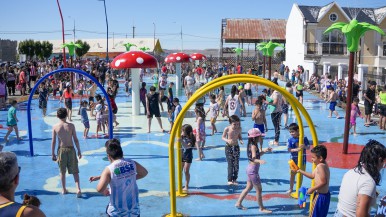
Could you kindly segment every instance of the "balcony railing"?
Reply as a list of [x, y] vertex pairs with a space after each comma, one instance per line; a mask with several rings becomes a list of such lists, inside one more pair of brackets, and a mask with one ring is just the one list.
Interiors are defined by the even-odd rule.
[[307, 54], [309, 54], [313, 55], [318, 54], [318, 43], [307, 43]]
[[347, 52], [347, 46], [346, 44], [330, 43], [323, 43], [322, 46], [322, 53], [323, 55], [327, 54], [338, 55], [345, 55]]
[[383, 56], [386, 56], [386, 45], [383, 45]]

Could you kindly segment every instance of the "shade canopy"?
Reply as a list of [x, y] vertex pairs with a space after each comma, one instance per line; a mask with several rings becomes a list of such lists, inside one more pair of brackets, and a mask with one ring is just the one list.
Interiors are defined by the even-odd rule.
[[169, 54], [165, 59], [165, 62], [168, 63], [177, 63], [186, 62], [190, 62], [192, 61], [191, 57], [187, 54], [180, 52], [176, 53]]
[[194, 60], [206, 60], [206, 56], [200, 53], [194, 53], [189, 56]]
[[113, 68], [119, 69], [136, 68], [157, 68], [158, 64], [156, 59], [151, 55], [142, 51], [130, 51], [119, 55], [112, 61], [111, 66]]

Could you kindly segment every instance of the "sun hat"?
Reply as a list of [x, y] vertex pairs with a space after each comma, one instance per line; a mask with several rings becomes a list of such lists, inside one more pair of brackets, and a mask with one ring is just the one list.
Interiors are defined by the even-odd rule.
[[248, 138], [252, 138], [257, 137], [262, 135], [260, 130], [257, 128], [253, 128], [249, 130], [248, 131]]

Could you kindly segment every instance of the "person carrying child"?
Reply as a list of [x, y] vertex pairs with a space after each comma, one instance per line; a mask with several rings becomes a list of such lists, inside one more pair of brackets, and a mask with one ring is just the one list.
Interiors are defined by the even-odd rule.
[[[303, 150], [303, 169], [306, 163], [306, 150], [310, 148], [308, 139], [305, 136], [303, 140], [305, 142], [304, 143], [301, 148], [299, 145], [299, 126], [295, 123], [293, 123], [289, 125], [290, 138], [288, 139], [287, 146], [288, 150], [290, 153], [290, 159], [292, 159], [297, 165], [298, 163], [298, 153], [302, 148]], [[290, 187], [288, 191], [286, 191], [287, 194], [291, 194], [293, 190], [294, 183], [296, 172], [297, 171], [291, 171], [290, 180]]]
[[267, 148], [263, 151], [259, 151], [259, 149], [257, 145], [258, 139], [262, 134], [258, 128], [253, 128], [248, 131], [248, 136], [247, 155], [249, 163], [246, 170], [247, 176], [247, 185], [240, 195], [235, 205], [235, 207], [239, 209], [246, 210], [247, 208], [242, 205], [244, 199], [254, 187], [256, 191], [256, 199], [258, 203], [260, 212], [265, 213], [272, 213], [272, 211], [265, 208], [263, 204], [262, 197], [262, 187], [259, 172], [260, 165], [267, 163], [259, 158], [263, 155], [268, 152], [272, 152], [272, 148]]
[[193, 149], [195, 145], [195, 137], [193, 133], [193, 129], [191, 125], [187, 124], [186, 124], [182, 126], [182, 131], [180, 141], [181, 141], [182, 149], [182, 166], [185, 177], [185, 185], [183, 189], [183, 191], [188, 191], [190, 179], [190, 167], [192, 162], [193, 156]]
[[212, 94], [210, 98], [210, 104], [209, 108], [206, 113], [207, 115], [210, 111], [211, 112], [210, 117], [212, 119], [210, 119], [212, 130], [212, 134], [210, 135], [214, 135], [214, 133], [217, 133], [217, 129], [215, 124], [219, 113], [219, 106], [217, 102], [216, 101], [216, 95]]
[[241, 133], [242, 135], [242, 129], [240, 125], [240, 119], [237, 115], [233, 115], [229, 117], [229, 124], [230, 125], [225, 128], [222, 136], [222, 140], [226, 142], [225, 151], [225, 153], [228, 165], [228, 185], [238, 185], [237, 181], [239, 169], [240, 148], [238, 142], [239, 141], [242, 145], [244, 144], [242, 140]]
[[312, 162], [317, 166], [312, 173], [308, 173], [301, 169], [297, 170], [296, 172], [300, 173], [308, 178], [315, 180], [315, 186], [307, 189], [307, 194], [311, 194], [315, 192], [315, 196], [311, 204], [311, 211], [309, 216], [314, 217], [327, 217], [330, 203], [331, 195], [329, 191], [330, 172], [329, 167], [326, 161], [327, 155], [327, 148], [323, 145], [318, 145], [311, 150], [311, 156]]
[[257, 140], [259, 141], [260, 145], [260, 151], [262, 151], [263, 142], [263, 138], [265, 135], [265, 131], [268, 131], [266, 118], [265, 114], [265, 110], [262, 108], [264, 103], [264, 100], [262, 96], [259, 96], [255, 103], [255, 108], [252, 113], [252, 119], [254, 122], [253, 128], [258, 128], [261, 133]]

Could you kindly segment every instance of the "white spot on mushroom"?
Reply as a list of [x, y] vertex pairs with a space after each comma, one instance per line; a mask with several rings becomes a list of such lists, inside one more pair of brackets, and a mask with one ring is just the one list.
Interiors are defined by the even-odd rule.
[[165, 62], [169, 61], [168, 60], [168, 58], [165, 58]]
[[132, 56], [135, 56], [134, 52], [133, 54], [132, 52]]
[[173, 53], [173, 55], [176, 55], [178, 53]]
[[193, 60], [194, 59], [198, 58], [196, 56], [192, 56]]
[[120, 59], [115, 62], [115, 66], [117, 67], [123, 62], [125, 62], [125, 60]]
[[144, 61], [145, 60], [141, 57], [138, 57], [136, 60], [136, 61], [138, 64], [142, 64]]
[[176, 60], [179, 60], [177, 61], [181, 60], [181, 57], [177, 56], [179, 57], [176, 57]]
[[175, 58], [173, 57], [169, 57], [170, 60], [171, 58], [171, 60]]

